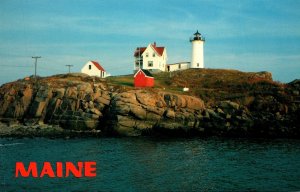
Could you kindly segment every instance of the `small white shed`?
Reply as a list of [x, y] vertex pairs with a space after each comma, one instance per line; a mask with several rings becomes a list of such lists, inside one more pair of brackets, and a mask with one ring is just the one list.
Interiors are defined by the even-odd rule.
[[90, 76], [97, 76], [101, 78], [105, 78], [107, 75], [105, 70], [98, 62], [94, 61], [90, 61], [86, 63], [81, 70], [81, 72], [86, 74]]
[[178, 62], [180, 63], [167, 64], [166, 70], [167, 72], [174, 71], [189, 69], [190, 67], [190, 62]]

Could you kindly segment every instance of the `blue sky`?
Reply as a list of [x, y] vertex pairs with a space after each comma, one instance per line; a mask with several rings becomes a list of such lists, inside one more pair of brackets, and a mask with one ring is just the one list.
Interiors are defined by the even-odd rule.
[[146, 46], [150, 43], [156, 41], [158, 46], [166, 46], [169, 58], [168, 63], [183, 61], [190, 61], [191, 53], [191, 45], [188, 38], [198, 29], [206, 38], [205, 49], [205, 68], [227, 68], [245, 71], [269, 71], [273, 73], [273, 80], [288, 82], [300, 77], [300, 0], [192, 0], [186, 1], [178, 0], [57, 0], [0, 0], [0, 84], [34, 74], [34, 61], [30, 56], [43, 56], [38, 61], [38, 75], [45, 76], [60, 73], [66, 73], [69, 69], [64, 65], [73, 64], [72, 72], [79, 72], [82, 66], [89, 60], [98, 60], [105, 69], [113, 75], [127, 74], [132, 73], [133, 65], [133, 53], [136, 46]]

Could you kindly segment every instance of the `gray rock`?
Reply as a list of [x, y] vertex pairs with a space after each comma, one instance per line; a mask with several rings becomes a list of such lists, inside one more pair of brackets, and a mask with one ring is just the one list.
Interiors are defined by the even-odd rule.
[[102, 116], [102, 114], [98, 109], [94, 108], [89, 110], [91, 111], [90, 112], [99, 116]]
[[147, 112], [146, 119], [149, 120], [157, 121], [161, 119], [161, 116], [160, 116], [156, 114], [151, 112]]
[[146, 112], [143, 108], [139, 106], [131, 105], [130, 107], [130, 111], [133, 115], [139, 119], [146, 119]]
[[108, 100], [102, 97], [99, 97], [95, 99], [95, 102], [104, 104], [105, 105], [109, 105], [110, 104], [110, 100]]
[[65, 93], [65, 88], [55, 88], [57, 89], [53, 89], [52, 93], [53, 91], [53, 96], [57, 98], [61, 98], [60, 99], [64, 97]]
[[172, 110], [168, 109], [166, 112], [166, 117], [171, 119], [175, 119], [175, 112]]
[[30, 113], [32, 117], [41, 117], [42, 115], [43, 110], [45, 109], [46, 103], [45, 101], [37, 102], [39, 101], [34, 101], [34, 102], [31, 107], [30, 109]]

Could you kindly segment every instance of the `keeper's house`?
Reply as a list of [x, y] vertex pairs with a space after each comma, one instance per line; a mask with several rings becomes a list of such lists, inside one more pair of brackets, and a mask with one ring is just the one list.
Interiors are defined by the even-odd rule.
[[166, 48], [164, 47], [157, 47], [155, 42], [152, 44], [150, 44], [146, 47], [137, 47], [134, 53], [135, 62], [134, 63], [134, 71], [136, 71], [140, 69], [144, 69], [148, 70], [152, 72], [157, 72], [166, 71], [167, 53]]

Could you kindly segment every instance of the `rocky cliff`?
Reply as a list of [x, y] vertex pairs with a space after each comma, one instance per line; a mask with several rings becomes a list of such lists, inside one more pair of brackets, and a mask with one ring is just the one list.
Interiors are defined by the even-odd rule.
[[161, 130], [166, 129], [172, 131], [177, 130], [199, 129], [199, 122], [202, 117], [201, 115], [205, 108], [204, 103], [201, 99], [184, 95], [180, 95], [164, 92], [149, 90], [133, 90], [117, 94], [112, 99], [109, 109], [109, 113], [110, 124], [109, 128], [113, 128], [112, 131], [122, 135], [136, 136], [143, 134], [148, 134], [154, 130], [152, 129], [157, 129]]
[[28, 80], [20, 80], [2, 85], [0, 89], [0, 132], [1, 136], [23, 135], [27, 136], [86, 135], [121, 135], [128, 136], [151, 135], [174, 135], [178, 136], [187, 135], [212, 135], [252, 137], [294, 137], [299, 138], [299, 126], [300, 108], [297, 99], [300, 90], [299, 81], [292, 82], [280, 90], [289, 96], [287, 101], [274, 94], [252, 96], [247, 105], [231, 100], [224, 100], [206, 103], [199, 97], [171, 92], [160, 89], [118, 89], [118, 86], [108, 85], [105, 80], [80, 74], [68, 74]]

